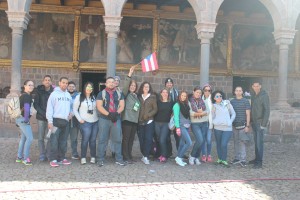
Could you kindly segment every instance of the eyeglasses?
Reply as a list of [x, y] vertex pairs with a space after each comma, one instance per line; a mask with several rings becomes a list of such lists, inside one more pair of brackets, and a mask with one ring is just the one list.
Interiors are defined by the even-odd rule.
[[222, 98], [222, 95], [216, 95], [215, 98]]
[[204, 92], [211, 92], [211, 90], [204, 90]]
[[34, 87], [34, 85], [28, 85], [26, 86]]

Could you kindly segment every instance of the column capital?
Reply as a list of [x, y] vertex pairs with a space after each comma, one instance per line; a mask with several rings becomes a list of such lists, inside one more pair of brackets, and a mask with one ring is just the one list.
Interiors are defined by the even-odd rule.
[[201, 40], [201, 43], [209, 43], [210, 39], [212, 39], [214, 36], [215, 31], [217, 24], [215, 23], [197, 23], [195, 26], [197, 32], [198, 38], [199, 39]]
[[118, 38], [117, 37], [118, 32], [119, 34], [120, 29], [120, 25], [122, 18], [123, 17], [115, 16], [103, 16], [103, 17], [105, 24], [105, 30], [108, 35], [108, 37]]
[[277, 45], [281, 45], [286, 46], [293, 44], [293, 40], [297, 31], [296, 30], [288, 29], [280, 29], [282, 30], [277, 30], [273, 32], [274, 37]]
[[13, 11], [6, 11], [8, 18], [9, 23], [9, 27], [14, 30], [17, 29], [21, 30], [22, 31], [27, 29], [27, 26], [31, 17], [27, 12]]

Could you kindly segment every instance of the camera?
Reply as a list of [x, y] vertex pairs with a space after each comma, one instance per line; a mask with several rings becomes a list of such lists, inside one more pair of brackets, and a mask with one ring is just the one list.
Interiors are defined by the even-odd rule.
[[87, 113], [92, 115], [93, 114], [93, 110], [88, 110]]

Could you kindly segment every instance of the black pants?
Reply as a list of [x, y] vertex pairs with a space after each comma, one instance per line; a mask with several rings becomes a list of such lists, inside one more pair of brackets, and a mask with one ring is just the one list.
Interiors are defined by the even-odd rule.
[[126, 160], [132, 160], [132, 149], [135, 136], [137, 129], [137, 124], [125, 121], [126, 122], [122, 122], [122, 136], [123, 134], [122, 143], [122, 149], [123, 159]]

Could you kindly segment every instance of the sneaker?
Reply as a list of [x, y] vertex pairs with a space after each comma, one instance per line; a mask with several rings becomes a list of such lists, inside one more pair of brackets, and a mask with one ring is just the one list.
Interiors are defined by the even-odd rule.
[[86, 164], [86, 158], [81, 158], [81, 163], [82, 165]]
[[69, 165], [73, 162], [71, 162], [66, 159], [62, 159], [64, 160], [57, 163], [60, 164], [65, 165]]
[[194, 165], [195, 161], [195, 157], [192, 157], [192, 155], [189, 159], [189, 163], [190, 165]]
[[145, 164], [147, 165], [151, 164], [150, 163], [147, 157], [142, 157], [141, 161]]
[[187, 164], [186, 163], [182, 161], [182, 158], [176, 157], [175, 160], [176, 164], [178, 164], [178, 165], [183, 167]]
[[206, 162], [206, 156], [204, 155], [202, 155], [201, 160], [202, 162]]
[[32, 164], [32, 163], [30, 159], [31, 158], [27, 158], [27, 159], [22, 161], [22, 163], [26, 165], [27, 166], [33, 165]]
[[207, 158], [207, 162], [213, 162], [211, 155], [208, 155]]
[[100, 167], [104, 166], [104, 161], [98, 161], [97, 163], [98, 167]]
[[54, 160], [50, 162], [50, 166], [53, 167], [59, 167], [59, 165], [57, 161], [58, 160]]
[[222, 160], [221, 163], [222, 165], [229, 168], [230, 167], [227, 161]]
[[77, 160], [79, 160], [79, 156], [78, 155], [74, 155], [73, 157], [72, 155], [72, 159]]
[[216, 164], [221, 164], [222, 162], [222, 160], [218, 159], [216, 162]]
[[231, 161], [231, 164], [239, 164], [241, 161], [237, 159], [233, 159], [235, 160]]
[[22, 156], [21, 158], [19, 157], [16, 158], [16, 163], [21, 163], [23, 160]]
[[125, 166], [126, 165], [124, 161], [120, 160], [122, 161], [117, 161], [114, 163], [121, 166]]
[[197, 157], [195, 160], [195, 164], [198, 165], [202, 164], [201, 163], [199, 159]]
[[242, 161], [239, 163], [242, 167], [246, 167], [247, 166], [247, 162], [246, 161]]
[[160, 162], [163, 163], [165, 163], [167, 160], [167, 158], [163, 156], [160, 157]]
[[91, 157], [90, 163], [95, 164], [96, 162], [96, 161], [95, 157]]

